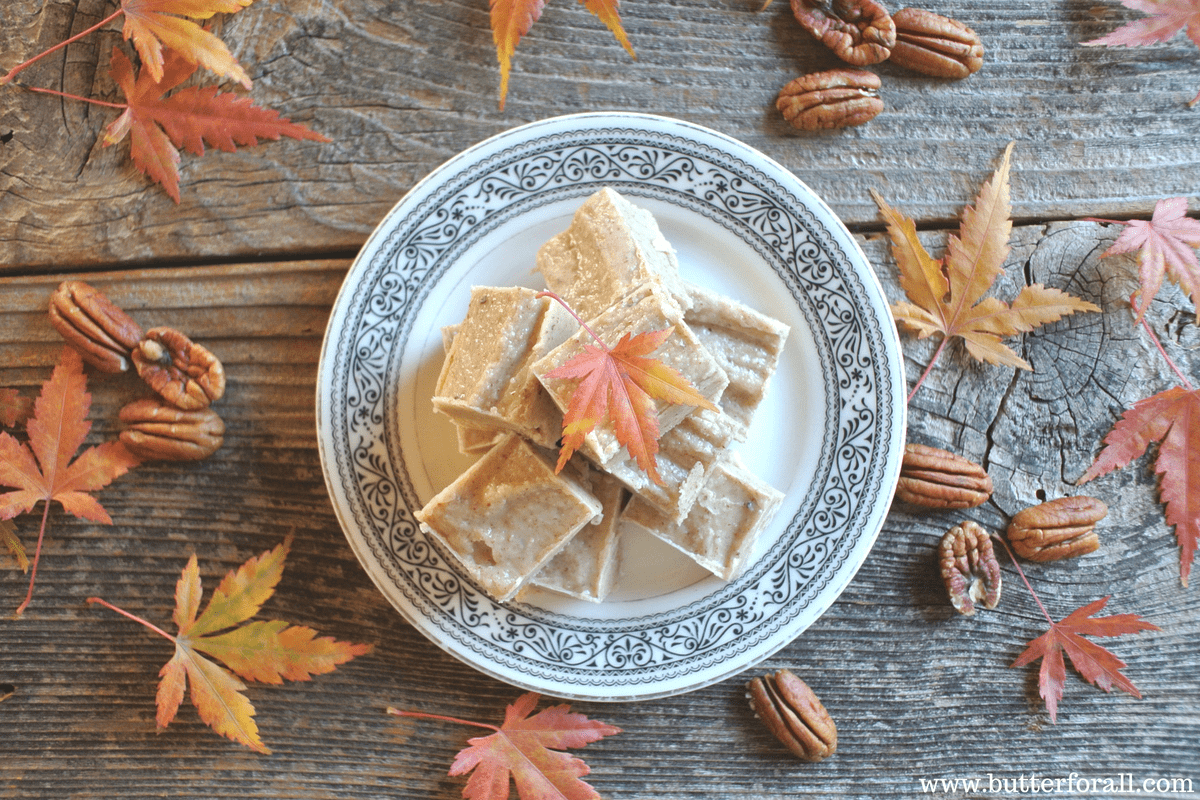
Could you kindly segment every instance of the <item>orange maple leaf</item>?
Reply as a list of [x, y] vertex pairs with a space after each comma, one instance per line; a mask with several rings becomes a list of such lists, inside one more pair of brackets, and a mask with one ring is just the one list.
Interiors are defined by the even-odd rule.
[[161, 629], [98, 598], [88, 598], [88, 602], [101, 604], [146, 626], [176, 643], [174, 656], [162, 667], [157, 695], [157, 725], [161, 731], [174, 719], [190, 679], [192, 700], [202, 720], [220, 734], [262, 753], [271, 752], [262, 742], [254, 719], [255, 709], [242, 693], [247, 687], [239, 678], [201, 654], [207, 654], [225, 663], [238, 677], [276, 685], [286, 680], [308, 680], [313, 675], [331, 672], [339, 665], [373, 650], [371, 645], [353, 644], [317, 636], [313, 629], [277, 621], [256, 621], [243, 625], [273, 593], [282, 576], [284, 562], [292, 541], [290, 535], [282, 544], [228, 573], [215, 591], [203, 613], [198, 615], [202, 594], [197, 558], [193, 553], [176, 585], [174, 619], [179, 635], [172, 636]]
[[29, 398], [22, 396], [18, 389], [8, 388], [0, 388], [0, 425], [11, 428], [24, 421], [32, 412], [32, 402]]
[[[605, 419], [610, 421], [618, 443], [625, 446], [640, 468], [657, 484], [662, 484], [656, 465], [659, 431], [655, 400], [716, 410], [716, 406], [698, 392], [682, 374], [649, 355], [672, 334], [674, 327], [633, 335], [626, 333], [614, 347], [610, 348], [577, 317], [576, 319], [598, 344], [584, 346], [584, 352], [546, 373], [545, 377], [556, 379], [579, 379], [563, 419], [562, 443], [556, 471], [561, 471], [575, 451], [582, 445], [587, 434]], [[539, 295], [552, 297], [574, 314], [563, 300], [551, 292], [544, 292]]]
[[173, 51], [167, 53], [161, 77], [156, 78], [145, 68], [135, 79], [131, 62], [120, 50], [114, 48], [111, 61], [112, 74], [127, 101], [122, 114], [105, 128], [104, 146], [118, 143], [128, 134], [131, 140], [131, 158], [142, 172], [163, 186], [176, 203], [180, 202], [179, 181], [180, 146], [196, 156], [203, 155], [205, 143], [224, 151], [234, 152], [237, 145], [256, 145], [259, 139], [278, 140], [280, 136], [324, 142], [329, 139], [268, 109], [257, 107], [248, 98], [229, 93], [220, 93], [216, 87], [189, 87], [164, 97], [169, 92], [191, 76], [197, 67]]
[[1104, 448], [1077, 483], [1082, 484], [1126, 465], [1143, 454], [1152, 442], [1161, 441], [1155, 464], [1155, 472], [1161, 476], [1160, 494], [1166, 505], [1166, 522], [1175, 526], [1181, 553], [1180, 575], [1182, 584], [1187, 587], [1191, 565], [1200, 542], [1200, 468], [1196, 465], [1200, 447], [1200, 389], [1174, 387], [1137, 402], [1126, 411], [1104, 439]]
[[40, 500], [45, 502], [27, 596], [15, 613], [21, 615], [31, 599], [51, 501], [58, 501], [67, 512], [84, 519], [111, 525], [112, 520], [102, 506], [89, 493], [100, 489], [141, 461], [116, 440], [89, 448], [72, 460], [92, 427], [86, 418], [91, 402], [80, 356], [74, 349], [67, 347], [35, 402], [33, 416], [25, 423], [30, 443], [24, 445], [6, 432], [0, 434], [0, 485], [18, 489], [0, 495], [0, 519], [10, 519], [33, 508]]
[[[490, 18], [501, 74], [499, 109], [504, 109], [511, 67], [511, 58], [522, 36], [528, 33], [534, 23], [539, 19], [546, 0], [489, 0]], [[605, 24], [630, 55], [637, 58], [621, 24], [619, 14], [619, 0], [580, 0], [587, 9]]]
[[591, 771], [585, 761], [561, 751], [566, 748], [581, 747], [609, 735], [621, 733], [620, 728], [588, 719], [585, 715], [570, 712], [570, 706], [565, 704], [551, 706], [530, 717], [539, 700], [538, 693], [525, 693], [507, 707], [504, 723], [498, 726], [431, 714], [387, 709], [392, 715], [445, 720], [491, 729], [493, 734], [468, 740], [469, 746], [458, 753], [449, 771], [451, 777], [472, 773], [462, 793], [467, 800], [508, 800], [510, 777], [521, 800], [600, 800], [592, 786], [579, 779]]
[[1097, 311], [1101, 308], [1059, 290], [1038, 284], [1026, 285], [1010, 305], [994, 297], [982, 297], [1002, 271], [1010, 249], [1008, 245], [1012, 224], [1008, 181], [1012, 143], [1006, 149], [1000, 167], [979, 191], [975, 206], [964, 209], [959, 236], [950, 235], [945, 258], [935, 260], [918, 239], [914, 221], [889, 206], [875, 190], [871, 192], [885, 218], [902, 288], [911, 302], [895, 302], [891, 308], [897, 320], [918, 334], [918, 339], [941, 333], [942, 339], [929, 364], [909, 395], [910, 400], [951, 338], [960, 336], [972, 357], [988, 363], [1031, 369], [1029, 364], [1001, 342], [1001, 338], [1028, 331], [1078, 311]]
[[1097, 618], [1091, 616], [1104, 607], [1109, 598], [1105, 597], [1077, 609], [1061, 621], [1055, 622], [1046, 614], [1051, 626], [1047, 632], [1030, 642], [1026, 649], [1010, 666], [1017, 667], [1042, 659], [1039, 675], [1039, 693], [1045, 702], [1052, 721], [1056, 721], [1057, 708], [1065, 687], [1065, 668], [1063, 652], [1069, 657], [1074, 668], [1090, 683], [1108, 692], [1115, 686], [1138, 698], [1142, 696], [1130, 680], [1119, 671], [1127, 665], [1112, 653], [1082, 636], [1115, 636], [1160, 628], [1133, 614], [1123, 614]]
[[254, 0], [121, 0], [125, 17], [123, 37], [132, 41], [145, 69], [153, 81], [162, 81], [165, 71], [164, 48], [175, 52], [193, 65], [201, 66], [223, 77], [229, 77], [249, 89], [251, 81], [221, 39], [191, 20], [207, 20], [217, 13], [234, 13], [251, 4]]

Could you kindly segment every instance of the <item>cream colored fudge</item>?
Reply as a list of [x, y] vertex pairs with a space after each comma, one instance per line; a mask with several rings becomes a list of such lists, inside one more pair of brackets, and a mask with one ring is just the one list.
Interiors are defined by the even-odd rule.
[[441, 370], [433, 400], [433, 409], [445, 414], [461, 426], [486, 429], [502, 429], [518, 433], [545, 447], [553, 447], [561, 434], [561, 413], [529, 369], [529, 365], [563, 342], [578, 327], [573, 318], [557, 303], [547, 298], [538, 298], [535, 290], [522, 287], [473, 287], [467, 315], [456, 331]]
[[621, 526], [644, 530], [680, 550], [720, 578], [731, 580], [741, 573], [759, 535], [773, 517], [782, 502], [783, 494], [747, 470], [734, 452], [715, 466], [685, 520], [675, 524], [646, 502], [636, 497], [629, 502], [621, 518]]
[[588, 320], [598, 315], [624, 295], [641, 286], [650, 283], [660, 287], [685, 310], [691, 305], [686, 288], [679, 276], [678, 263], [674, 250], [662, 234], [652, 214], [646, 209], [636, 206], [614, 190], [606, 187], [591, 195], [577, 210], [568, 229], [544, 244], [537, 254], [537, 268], [544, 277], [547, 287], [565, 299], [582, 319]]
[[556, 555], [578, 531], [602, 513], [601, 503], [576, 478], [565, 472], [556, 476], [551, 458], [517, 435], [509, 434], [415, 514], [423, 530], [443, 543], [480, 587], [499, 602], [510, 600], [526, 582]]
[[729, 383], [721, 399], [721, 409], [741, 427], [736, 439], [743, 440], [755, 412], [765, 395], [770, 379], [775, 372], [790, 330], [789, 326], [728, 297], [690, 283], [687, 288], [694, 304], [685, 314], [685, 321], [728, 376]]
[[[714, 403], [718, 402], [728, 382], [724, 372], [686, 324], [676, 305], [657, 287], [645, 285], [627, 295], [588, 323], [592, 331], [611, 348], [626, 334], [632, 335], [674, 327], [674, 331], [651, 355], [666, 365], [674, 368], [687, 378], [700, 394]], [[580, 329], [565, 342], [530, 367], [562, 412], [567, 411], [577, 380], [550, 378], [547, 374], [583, 352], [585, 346], [596, 344], [587, 331]], [[607, 469], [611, 461], [627, 459], [627, 454], [617, 440], [610, 421], [605, 420], [588, 434], [580, 451], [598, 465]], [[656, 401], [660, 436], [670, 430], [696, 407]]]
[[[504, 434], [502, 430], [495, 428], [480, 428], [472, 427], [453, 421], [456, 431], [457, 447], [460, 453], [467, 455], [481, 455], [493, 447]], [[459, 324], [444, 326], [441, 330], [444, 354], [448, 355]]]
[[602, 602], [613, 587], [619, 568], [618, 520], [627, 492], [618, 480], [601, 472], [591, 471], [588, 480], [592, 493], [601, 503], [603, 516], [582, 528], [531, 580], [532, 585], [551, 590], [592, 602]]
[[656, 464], [663, 484], [657, 484], [631, 460], [610, 463], [607, 469], [643, 501], [652, 506], [672, 522], [682, 521], [691, 509], [709, 474], [741, 427], [725, 414], [704, 409], [697, 409], [660, 438]]

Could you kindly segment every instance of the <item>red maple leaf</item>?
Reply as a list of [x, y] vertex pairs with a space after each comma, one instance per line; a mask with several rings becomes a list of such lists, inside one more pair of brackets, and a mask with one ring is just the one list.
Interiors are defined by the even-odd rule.
[[[1162, 43], [1170, 39], [1186, 27], [1188, 37], [1200, 47], [1200, 0], [1122, 0], [1123, 6], [1146, 13], [1146, 18], [1135, 20], [1100, 38], [1082, 43], [1087, 46], [1144, 46]], [[1200, 99], [1199, 93], [1189, 104], [1194, 106]]]
[[[580, 323], [597, 344], [584, 346], [584, 351], [543, 376], [555, 379], [579, 379], [563, 419], [562, 445], [556, 470], [560, 471], [584, 441], [586, 435], [605, 419], [610, 420], [617, 440], [656, 484], [663, 483], [656, 466], [659, 430], [655, 400], [716, 410], [715, 406], [695, 389], [681, 373], [650, 356], [673, 332], [673, 327], [634, 335], [626, 334], [610, 349], [579, 319]], [[544, 296], [551, 297], [571, 309], [553, 292], [543, 292]]]
[[180, 146], [196, 156], [204, 155], [204, 143], [221, 150], [233, 153], [237, 145], [248, 146], [257, 144], [260, 139], [278, 140], [280, 136], [326, 142], [331, 140], [301, 125], [293, 123], [271, 110], [255, 106], [249, 98], [231, 93], [220, 93], [216, 87], [189, 87], [164, 96], [195, 73], [196, 66], [174, 51], [167, 51], [162, 76], [158, 80], [145, 68], [135, 79], [131, 62], [120, 50], [114, 48], [111, 60], [112, 73], [127, 102], [121, 115], [106, 127], [105, 146], [120, 142], [128, 133], [131, 141], [131, 158], [141, 171], [160, 184], [176, 202], [180, 202], [179, 181]]
[[28, 594], [16, 613], [21, 614], [31, 600], [50, 502], [57, 501], [71, 514], [87, 520], [111, 524], [112, 520], [100, 504], [88, 493], [102, 488], [140, 462], [121, 442], [113, 441], [89, 448], [72, 461], [92, 426], [85, 418], [91, 404], [81, 358], [73, 348], [63, 348], [60, 360], [35, 401], [33, 415], [25, 425], [30, 444], [24, 445], [7, 433], [0, 433], [0, 485], [17, 488], [0, 496], [0, 519], [10, 519], [31, 509], [40, 501], [46, 502], [32, 567]]
[[1144, 453], [1151, 442], [1160, 441], [1155, 471], [1161, 477], [1160, 495], [1166, 506], [1167, 523], [1174, 525], [1181, 550], [1181, 581], [1186, 588], [1190, 570], [1200, 539], [1200, 390], [1173, 387], [1136, 403], [1126, 411], [1104, 439], [1104, 446], [1094, 462], [1079, 480], [1081, 484], [1126, 465]]
[[1123, 614], [1097, 618], [1091, 616], [1104, 607], [1110, 597], [1104, 597], [1077, 609], [1060, 622], [1055, 622], [1046, 614], [1051, 626], [1049, 630], [1029, 643], [1026, 650], [1009, 666], [1015, 668], [1042, 659], [1039, 675], [1039, 693], [1045, 702], [1052, 721], [1056, 721], [1057, 708], [1063, 694], [1065, 683], [1064, 651], [1070, 659], [1072, 665], [1086, 681], [1108, 692], [1115, 686], [1138, 698], [1142, 696], [1131, 681], [1119, 671], [1127, 664], [1106, 649], [1083, 637], [1088, 636], [1115, 636], [1160, 628], [1133, 614]]
[[1165, 274], [1178, 284], [1188, 297], [1195, 302], [1197, 292], [1200, 288], [1200, 261], [1195, 250], [1200, 246], [1200, 220], [1187, 217], [1188, 201], [1184, 196], [1157, 201], [1151, 221], [1137, 220], [1126, 221], [1092, 218], [1088, 220], [1126, 226], [1116, 241], [1103, 253], [1102, 257], [1136, 251], [1139, 265], [1140, 303], [1139, 319], [1160, 288]]
[[527, 692], [507, 707], [503, 726], [497, 726], [453, 718], [389, 708], [387, 712], [399, 716], [440, 719], [491, 729], [493, 734], [468, 740], [468, 747], [458, 752], [448, 774], [454, 776], [472, 773], [462, 794], [468, 800], [508, 800], [510, 776], [521, 800], [600, 800], [593, 787], [579, 779], [591, 771], [583, 760], [561, 751], [566, 748], [581, 747], [609, 735], [620, 733], [620, 728], [591, 720], [581, 714], [570, 712], [570, 706], [565, 704], [551, 706], [530, 717], [539, 700], [539, 694]]

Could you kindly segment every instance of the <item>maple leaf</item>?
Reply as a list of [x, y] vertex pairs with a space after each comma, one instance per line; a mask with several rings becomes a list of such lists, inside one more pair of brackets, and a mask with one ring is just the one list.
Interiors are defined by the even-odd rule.
[[[1166, 42], [1186, 27], [1188, 37], [1200, 48], [1200, 0], [1122, 0], [1123, 6], [1148, 14], [1146, 18], [1135, 20], [1100, 38], [1084, 42], [1084, 46], [1123, 46], [1130, 47], [1151, 45]], [[1188, 103], [1193, 106], [1200, 102], [1200, 93]]]
[[1125, 412], [1103, 441], [1105, 446], [1077, 483], [1082, 484], [1126, 465], [1144, 453], [1151, 442], [1160, 441], [1155, 470], [1160, 477], [1160, 496], [1165, 503], [1167, 523], [1174, 525], [1181, 550], [1181, 582], [1186, 588], [1191, 567], [1200, 539], [1200, 450], [1200, 390], [1174, 387], [1137, 402]]
[[[1116, 241], [1103, 253], [1101, 257], [1137, 251], [1141, 303], [1137, 321], [1141, 321], [1142, 315], [1159, 290], [1165, 274], [1178, 284], [1187, 296], [1195, 303], [1197, 292], [1200, 288], [1200, 261], [1195, 250], [1200, 246], [1200, 220], [1186, 217], [1188, 202], [1186, 197], [1176, 197], [1157, 201], [1150, 221], [1136, 220], [1125, 221], [1095, 218], [1086, 218], [1092, 221], [1126, 226]], [[1200, 312], [1196, 319], [1200, 323]]]
[[493, 734], [468, 740], [468, 746], [457, 754], [448, 774], [454, 776], [471, 773], [462, 795], [469, 800], [507, 800], [511, 777], [521, 800], [600, 800], [593, 787], [579, 779], [591, 771], [583, 760], [561, 751], [567, 748], [581, 747], [609, 735], [620, 734], [621, 728], [591, 720], [581, 714], [570, 712], [570, 706], [565, 704], [551, 706], [530, 717], [539, 700], [538, 693], [525, 693], [506, 708], [505, 719], [501, 727], [443, 716], [388, 708], [388, 713], [399, 716], [444, 720], [491, 729]]
[[951, 338], [960, 336], [972, 357], [987, 363], [1030, 369], [1030, 365], [1000, 341], [1003, 337], [1025, 332], [1078, 311], [1101, 311], [1097, 306], [1061, 291], [1038, 284], [1026, 285], [1010, 305], [994, 297], [983, 297], [1001, 272], [1010, 250], [1008, 243], [1012, 226], [1009, 190], [1010, 144], [1006, 149], [1000, 167], [981, 189], [974, 205], [964, 209], [959, 236], [950, 235], [945, 258], [935, 260], [918, 239], [914, 221], [890, 207], [876, 191], [871, 192], [886, 221], [893, 254], [900, 272], [899, 281], [910, 302], [896, 302], [891, 308], [897, 320], [918, 334], [919, 339], [940, 333], [942, 340], [927, 368], [909, 394], [910, 400]]
[[1052, 722], [1056, 721], [1057, 708], [1065, 687], [1065, 666], [1063, 657], [1064, 651], [1072, 665], [1086, 681], [1108, 692], [1115, 686], [1138, 698], [1142, 696], [1131, 681], [1119, 671], [1127, 665], [1112, 653], [1082, 636], [1099, 636], [1110, 637], [1160, 628], [1133, 614], [1121, 614], [1098, 618], [1091, 617], [1107, 604], [1107, 596], [1077, 609], [1060, 622], [1055, 622], [1046, 614], [1051, 626], [1048, 631], [1032, 641], [1010, 666], [1016, 668], [1042, 658], [1039, 674], [1039, 693], [1046, 704]]
[[0, 388], [0, 425], [12, 428], [25, 420], [32, 412], [32, 402], [29, 398], [22, 396], [18, 389], [8, 388]]
[[[489, 0], [490, 18], [494, 41], [501, 70], [501, 80], [499, 92], [499, 109], [504, 109], [511, 66], [511, 59], [522, 36], [528, 33], [534, 23], [539, 19], [546, 0]], [[619, 0], [579, 0], [587, 9], [605, 24], [630, 55], [637, 58], [621, 24], [619, 14]]]
[[112, 73], [127, 102], [121, 115], [106, 127], [104, 146], [117, 143], [129, 134], [131, 158], [139, 170], [163, 186], [176, 203], [180, 202], [179, 181], [180, 146], [196, 156], [203, 155], [205, 143], [224, 151], [234, 152], [237, 145], [256, 145], [259, 139], [278, 140], [280, 136], [326, 142], [331, 140], [301, 125], [293, 123], [271, 110], [255, 106], [249, 98], [229, 93], [220, 93], [216, 87], [189, 87], [163, 97], [192, 75], [196, 67], [175, 52], [168, 52], [159, 79], [145, 69], [135, 78], [131, 61], [118, 49], [114, 48], [111, 60]]
[[234, 13], [251, 4], [254, 0], [121, 0], [125, 18], [123, 29], [124, 39], [132, 41], [145, 69], [153, 81], [162, 81], [165, 71], [164, 48], [174, 51], [191, 64], [201, 66], [223, 77], [229, 77], [249, 89], [251, 81], [221, 39], [191, 20], [207, 20], [217, 13]]
[[[202, 720], [218, 733], [262, 753], [270, 752], [261, 740], [254, 718], [255, 709], [242, 693], [247, 686], [233, 674], [249, 680], [279, 685], [284, 679], [302, 681], [334, 670], [337, 666], [372, 650], [371, 645], [353, 644], [317, 636], [313, 629], [277, 621], [255, 621], [244, 625], [272, 595], [281, 578], [292, 537], [288, 536], [282, 544], [228, 573], [213, 594], [203, 613], [198, 614], [202, 596], [197, 557], [192, 554], [176, 586], [174, 619], [179, 635], [173, 636], [145, 620], [92, 596], [86, 602], [101, 604], [148, 627], [175, 643], [175, 655], [161, 668], [156, 700], [158, 730], [165, 729], [176, 715], [190, 680], [191, 698]], [[206, 654], [226, 663], [231, 672], [201, 654]]]
[[551, 297], [563, 305], [592, 337], [597, 345], [584, 345], [584, 352], [546, 373], [545, 377], [556, 379], [578, 379], [563, 420], [562, 444], [556, 471], [561, 471], [575, 451], [582, 445], [587, 434], [605, 419], [610, 420], [618, 443], [624, 446], [642, 470], [657, 484], [662, 484], [656, 465], [659, 431], [655, 400], [716, 410], [716, 406], [698, 392], [681, 373], [650, 356], [673, 332], [674, 327], [632, 335], [627, 332], [613, 348], [606, 346], [562, 299], [552, 292], [543, 292], [538, 295]]
[[92, 427], [86, 418], [91, 402], [80, 356], [73, 348], [63, 348], [60, 359], [35, 402], [33, 416], [25, 423], [29, 441], [27, 446], [6, 432], [0, 432], [0, 485], [18, 489], [0, 495], [0, 519], [10, 519], [33, 508], [41, 500], [45, 505], [34, 557], [28, 594], [15, 613], [20, 615], [31, 601], [39, 557], [51, 501], [58, 501], [67, 512], [84, 519], [111, 525], [112, 520], [103, 508], [89, 493], [100, 489], [141, 462], [117, 440], [89, 448], [71, 461]]
[[28, 572], [30, 564], [26, 551], [20, 540], [16, 535], [16, 525], [9, 520], [0, 520], [0, 540], [16, 561], [22, 572]]

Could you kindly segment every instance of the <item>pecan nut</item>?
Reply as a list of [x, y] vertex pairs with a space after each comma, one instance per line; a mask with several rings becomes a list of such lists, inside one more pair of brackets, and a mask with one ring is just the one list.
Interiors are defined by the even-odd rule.
[[131, 354], [138, 373], [146, 383], [168, 401], [183, 410], [194, 410], [208, 406], [223, 395], [225, 386], [225, 375], [222, 363], [206, 348], [191, 341], [186, 335], [168, 327], [160, 327], [149, 330]]
[[965, 615], [974, 615], [975, 603], [982, 601], [985, 608], [992, 609], [999, 603], [1002, 589], [1002, 577], [989, 534], [974, 521], [966, 521], [946, 532], [941, 540], [939, 548], [939, 568], [952, 604], [956, 610]]
[[896, 39], [896, 27], [891, 16], [883, 6], [873, 0], [791, 0], [792, 13], [801, 25], [843, 60], [856, 66], [876, 64], [888, 59]]
[[1069, 558], [1095, 551], [1100, 547], [1099, 538], [1094, 529], [1095, 524], [1107, 515], [1107, 505], [1098, 499], [1084, 496], [1074, 496], [1055, 499], [1020, 511], [1011, 520], [1007, 532], [1009, 541], [1015, 553], [1028, 560], [1042, 562]]
[[746, 684], [751, 706], [756, 715], [776, 737], [796, 756], [806, 761], [817, 762], [835, 753], [837, 744], [837, 733], [835, 724], [819, 699], [803, 681], [788, 670], [782, 669], [771, 675], [755, 678]]
[[49, 304], [49, 320], [68, 344], [76, 349], [87, 363], [105, 372], [116, 373], [125, 371], [129, 368], [131, 351], [143, 337], [142, 328], [100, 291], [81, 281], [70, 280], [61, 283], [51, 297]]
[[200, 460], [208, 457], [222, 445], [225, 426], [220, 417], [209, 407], [192, 410], [184, 410], [153, 398], [143, 398], [126, 405], [119, 413], [119, 419], [127, 426], [118, 437], [132, 453], [145, 460]]
[[980, 505], [989, 499], [993, 490], [993, 482], [981, 466], [963, 457], [945, 450], [915, 443], [906, 444], [895, 498], [904, 502], [929, 508], [946, 509], [964, 509]]
[[957, 79], [965, 78], [982, 68], [984, 49], [979, 36], [968, 26], [950, 18], [921, 9], [906, 8], [894, 13], [893, 18], [896, 28], [896, 40], [891, 52], [890, 61], [906, 68], [935, 77]]
[[797, 129], [808, 131], [838, 128], [865, 123], [876, 116], [884, 107], [878, 93], [881, 82], [876, 74], [862, 70], [838, 69], [800, 76], [781, 88], [776, 105], [788, 122]]

